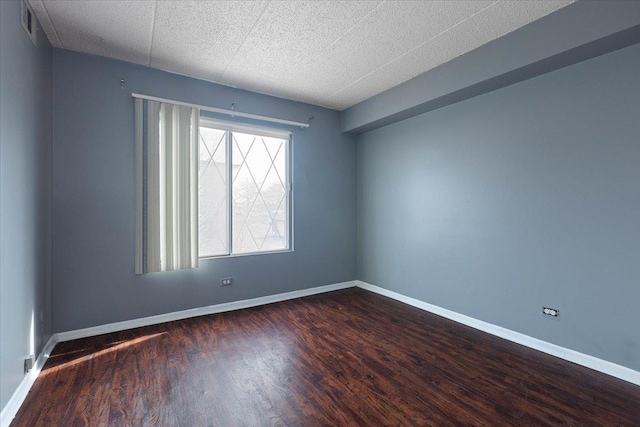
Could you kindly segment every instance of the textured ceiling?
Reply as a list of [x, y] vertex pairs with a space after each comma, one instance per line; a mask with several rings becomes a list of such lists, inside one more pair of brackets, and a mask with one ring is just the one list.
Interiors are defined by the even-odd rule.
[[29, 0], [53, 46], [114, 58], [246, 89], [342, 110], [425, 72], [569, 4], [573, 1], [481, 1], [235, 1], [99, 0], [93, 1]]

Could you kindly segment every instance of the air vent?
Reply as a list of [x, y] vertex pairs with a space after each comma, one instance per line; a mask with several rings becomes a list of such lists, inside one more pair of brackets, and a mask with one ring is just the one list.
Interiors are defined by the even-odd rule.
[[37, 46], [37, 34], [36, 36], [37, 28], [36, 19], [33, 10], [26, 0], [21, 0], [21, 22], [22, 26], [29, 36], [34, 45]]

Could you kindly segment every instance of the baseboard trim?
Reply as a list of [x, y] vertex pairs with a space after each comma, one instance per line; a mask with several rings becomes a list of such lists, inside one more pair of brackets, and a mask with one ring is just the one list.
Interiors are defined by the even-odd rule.
[[396, 300], [446, 318], [473, 328], [551, 355], [609, 375], [640, 386], [640, 372], [631, 369], [620, 365], [563, 347], [505, 328], [486, 322], [410, 297], [356, 279], [356, 285], [361, 288]]
[[0, 427], [8, 427], [26, 398], [30, 390], [42, 369], [44, 365], [56, 344], [55, 338], [53, 335], [45, 345], [42, 351], [37, 358], [33, 369], [25, 375], [23, 379], [5, 406], [0, 414]]
[[322, 286], [301, 290], [244, 300], [179, 311], [131, 320], [107, 324], [98, 326], [63, 332], [55, 334], [56, 342], [62, 342], [125, 330], [195, 317], [199, 316], [243, 309], [289, 300], [322, 293], [354, 287], [356, 286], [356, 281], [349, 281], [340, 283]]
[[35, 366], [24, 378], [0, 414], [0, 427], [8, 427], [24, 401], [52, 351], [57, 343], [82, 338], [194, 317], [249, 308], [353, 287], [358, 287], [393, 299], [496, 336], [595, 370], [640, 386], [640, 372], [623, 366], [566, 348], [458, 313], [359, 280], [351, 281], [290, 292], [175, 312], [54, 334], [49, 340], [38, 357]]
[[34, 367], [24, 378], [0, 414], [0, 427], [8, 427], [24, 401], [52, 351], [57, 343], [140, 327], [200, 316], [249, 308], [299, 298], [339, 290], [357, 286], [355, 280], [339, 283], [251, 299], [237, 301], [174, 312], [142, 318], [53, 334], [37, 359]]

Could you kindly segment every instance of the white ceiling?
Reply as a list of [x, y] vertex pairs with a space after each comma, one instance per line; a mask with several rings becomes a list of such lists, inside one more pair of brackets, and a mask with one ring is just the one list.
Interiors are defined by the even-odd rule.
[[30, 0], [38, 18], [53, 46], [118, 59], [259, 92], [342, 110], [440, 65], [567, 5], [574, 0], [540, 1], [388, 1], [268, 1], [66, 0]]

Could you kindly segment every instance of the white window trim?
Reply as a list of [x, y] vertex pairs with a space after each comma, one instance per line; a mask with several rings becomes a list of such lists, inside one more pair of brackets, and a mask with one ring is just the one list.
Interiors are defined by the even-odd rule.
[[254, 125], [245, 124], [226, 121], [212, 118], [200, 115], [200, 126], [205, 127], [234, 132], [247, 133], [267, 137], [278, 138], [290, 140], [292, 135], [291, 131]]
[[[286, 184], [288, 193], [288, 226], [286, 232], [286, 239], [288, 243], [288, 248], [268, 251], [260, 251], [240, 253], [232, 253], [233, 244], [232, 211], [231, 195], [232, 181], [232, 168], [228, 168], [228, 176], [227, 195], [229, 203], [227, 216], [228, 248], [228, 253], [224, 254], [199, 256], [199, 261], [249, 256], [290, 253], [294, 251], [294, 195], [292, 179], [293, 173], [293, 132], [284, 130], [248, 124], [231, 122], [200, 115], [199, 123], [199, 127], [204, 127], [233, 132], [247, 133], [267, 137], [286, 139], [287, 154], [285, 158]], [[232, 152], [232, 142], [227, 140], [227, 162], [231, 166]]]

